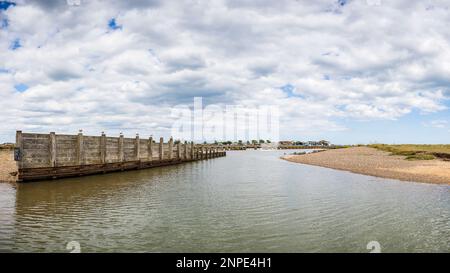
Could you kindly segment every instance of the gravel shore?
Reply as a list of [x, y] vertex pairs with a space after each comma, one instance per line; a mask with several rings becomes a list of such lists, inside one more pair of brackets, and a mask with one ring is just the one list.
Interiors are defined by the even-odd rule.
[[421, 160], [413, 161], [405, 160], [405, 156], [391, 156], [390, 153], [367, 147], [354, 147], [350, 148], [330, 150], [317, 153], [301, 155], [286, 155], [281, 158], [293, 162], [319, 166], [341, 170], [350, 171], [356, 173], [400, 180], [409, 181], [450, 185], [450, 161], [434, 160]]
[[17, 172], [16, 162], [14, 160], [13, 150], [7, 149], [0, 149], [0, 182], [14, 182], [17, 178], [9, 173]]

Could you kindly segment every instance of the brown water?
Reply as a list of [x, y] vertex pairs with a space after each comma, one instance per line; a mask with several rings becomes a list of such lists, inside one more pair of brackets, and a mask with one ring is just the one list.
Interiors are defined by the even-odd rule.
[[21, 184], [16, 187], [8, 184], [0, 184], [0, 251], [15, 252], [33, 251], [66, 252], [66, 243], [74, 240], [80, 243], [82, 252], [112, 251], [117, 252], [310, 252], [368, 252], [366, 246], [369, 241], [379, 241], [383, 252], [450, 252], [450, 186], [413, 183], [377, 178], [323, 168], [292, 163], [278, 159], [284, 152], [247, 151], [243, 152], [228, 152], [227, 157], [175, 166], [55, 181]]

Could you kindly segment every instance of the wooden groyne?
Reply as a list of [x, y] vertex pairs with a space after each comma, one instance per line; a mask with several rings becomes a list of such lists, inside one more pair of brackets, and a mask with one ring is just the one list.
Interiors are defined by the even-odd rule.
[[165, 144], [162, 136], [157, 143], [151, 137], [147, 139], [140, 139], [138, 134], [135, 138], [125, 138], [122, 134], [118, 137], [107, 137], [103, 132], [101, 136], [84, 136], [81, 131], [76, 135], [67, 135], [51, 133], [47, 134], [24, 133], [17, 130], [16, 135], [16, 143], [14, 151], [14, 158], [17, 163], [18, 175], [18, 182], [64, 178], [120, 171], [132, 170], [171, 165], [200, 160], [226, 156], [226, 153], [222, 147], [215, 145], [199, 145], [192, 142], [174, 143], [172, 138]]

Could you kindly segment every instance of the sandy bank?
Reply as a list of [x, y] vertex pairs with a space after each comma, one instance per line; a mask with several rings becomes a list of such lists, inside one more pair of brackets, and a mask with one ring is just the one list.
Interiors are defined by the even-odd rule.
[[10, 173], [15, 172], [17, 172], [16, 162], [14, 160], [13, 150], [7, 149], [0, 149], [0, 182], [14, 182], [16, 177], [11, 175]]
[[293, 162], [319, 166], [342, 170], [350, 171], [356, 173], [400, 180], [441, 184], [450, 184], [450, 161], [434, 160], [427, 160], [409, 161], [404, 159], [404, 156], [391, 156], [390, 153], [367, 147], [356, 147], [352, 148], [329, 150], [318, 153], [302, 155], [288, 155], [281, 158]]

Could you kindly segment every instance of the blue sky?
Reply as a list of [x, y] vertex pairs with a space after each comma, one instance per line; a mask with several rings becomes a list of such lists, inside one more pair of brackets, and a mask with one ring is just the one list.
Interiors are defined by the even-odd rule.
[[450, 34], [448, 27], [450, 22], [449, 3], [439, 0], [413, 3], [405, 0], [387, 1], [344, 1], [330, 0], [308, 1], [250, 1], [220, 0], [203, 2], [143, 0], [126, 3], [122, 1], [82, 1], [79, 6], [69, 5], [67, 1], [0, 1], [0, 107], [2, 111], [0, 118], [0, 142], [14, 141], [15, 130], [74, 133], [83, 128], [87, 134], [98, 134], [103, 131], [112, 136], [119, 133], [169, 136], [174, 119], [170, 114], [174, 106], [181, 104], [192, 105], [194, 97], [203, 97], [205, 104], [228, 105], [243, 105], [248, 108], [269, 105], [280, 108], [280, 139], [328, 139], [335, 143], [348, 144], [379, 142], [392, 143], [450, 143]]
[[322, 135], [325, 137], [332, 137], [336, 143], [348, 143], [349, 136], [348, 131], [352, 132], [353, 136], [351, 136], [352, 142], [356, 144], [377, 143], [399, 144], [403, 143], [436, 144], [449, 143], [449, 139], [448, 120], [450, 116], [450, 111], [446, 110], [441, 112], [433, 114], [421, 114], [417, 112], [412, 113], [395, 120], [367, 121], [354, 121], [350, 120], [342, 122], [350, 129], [340, 132], [336, 132], [331, 135]]

